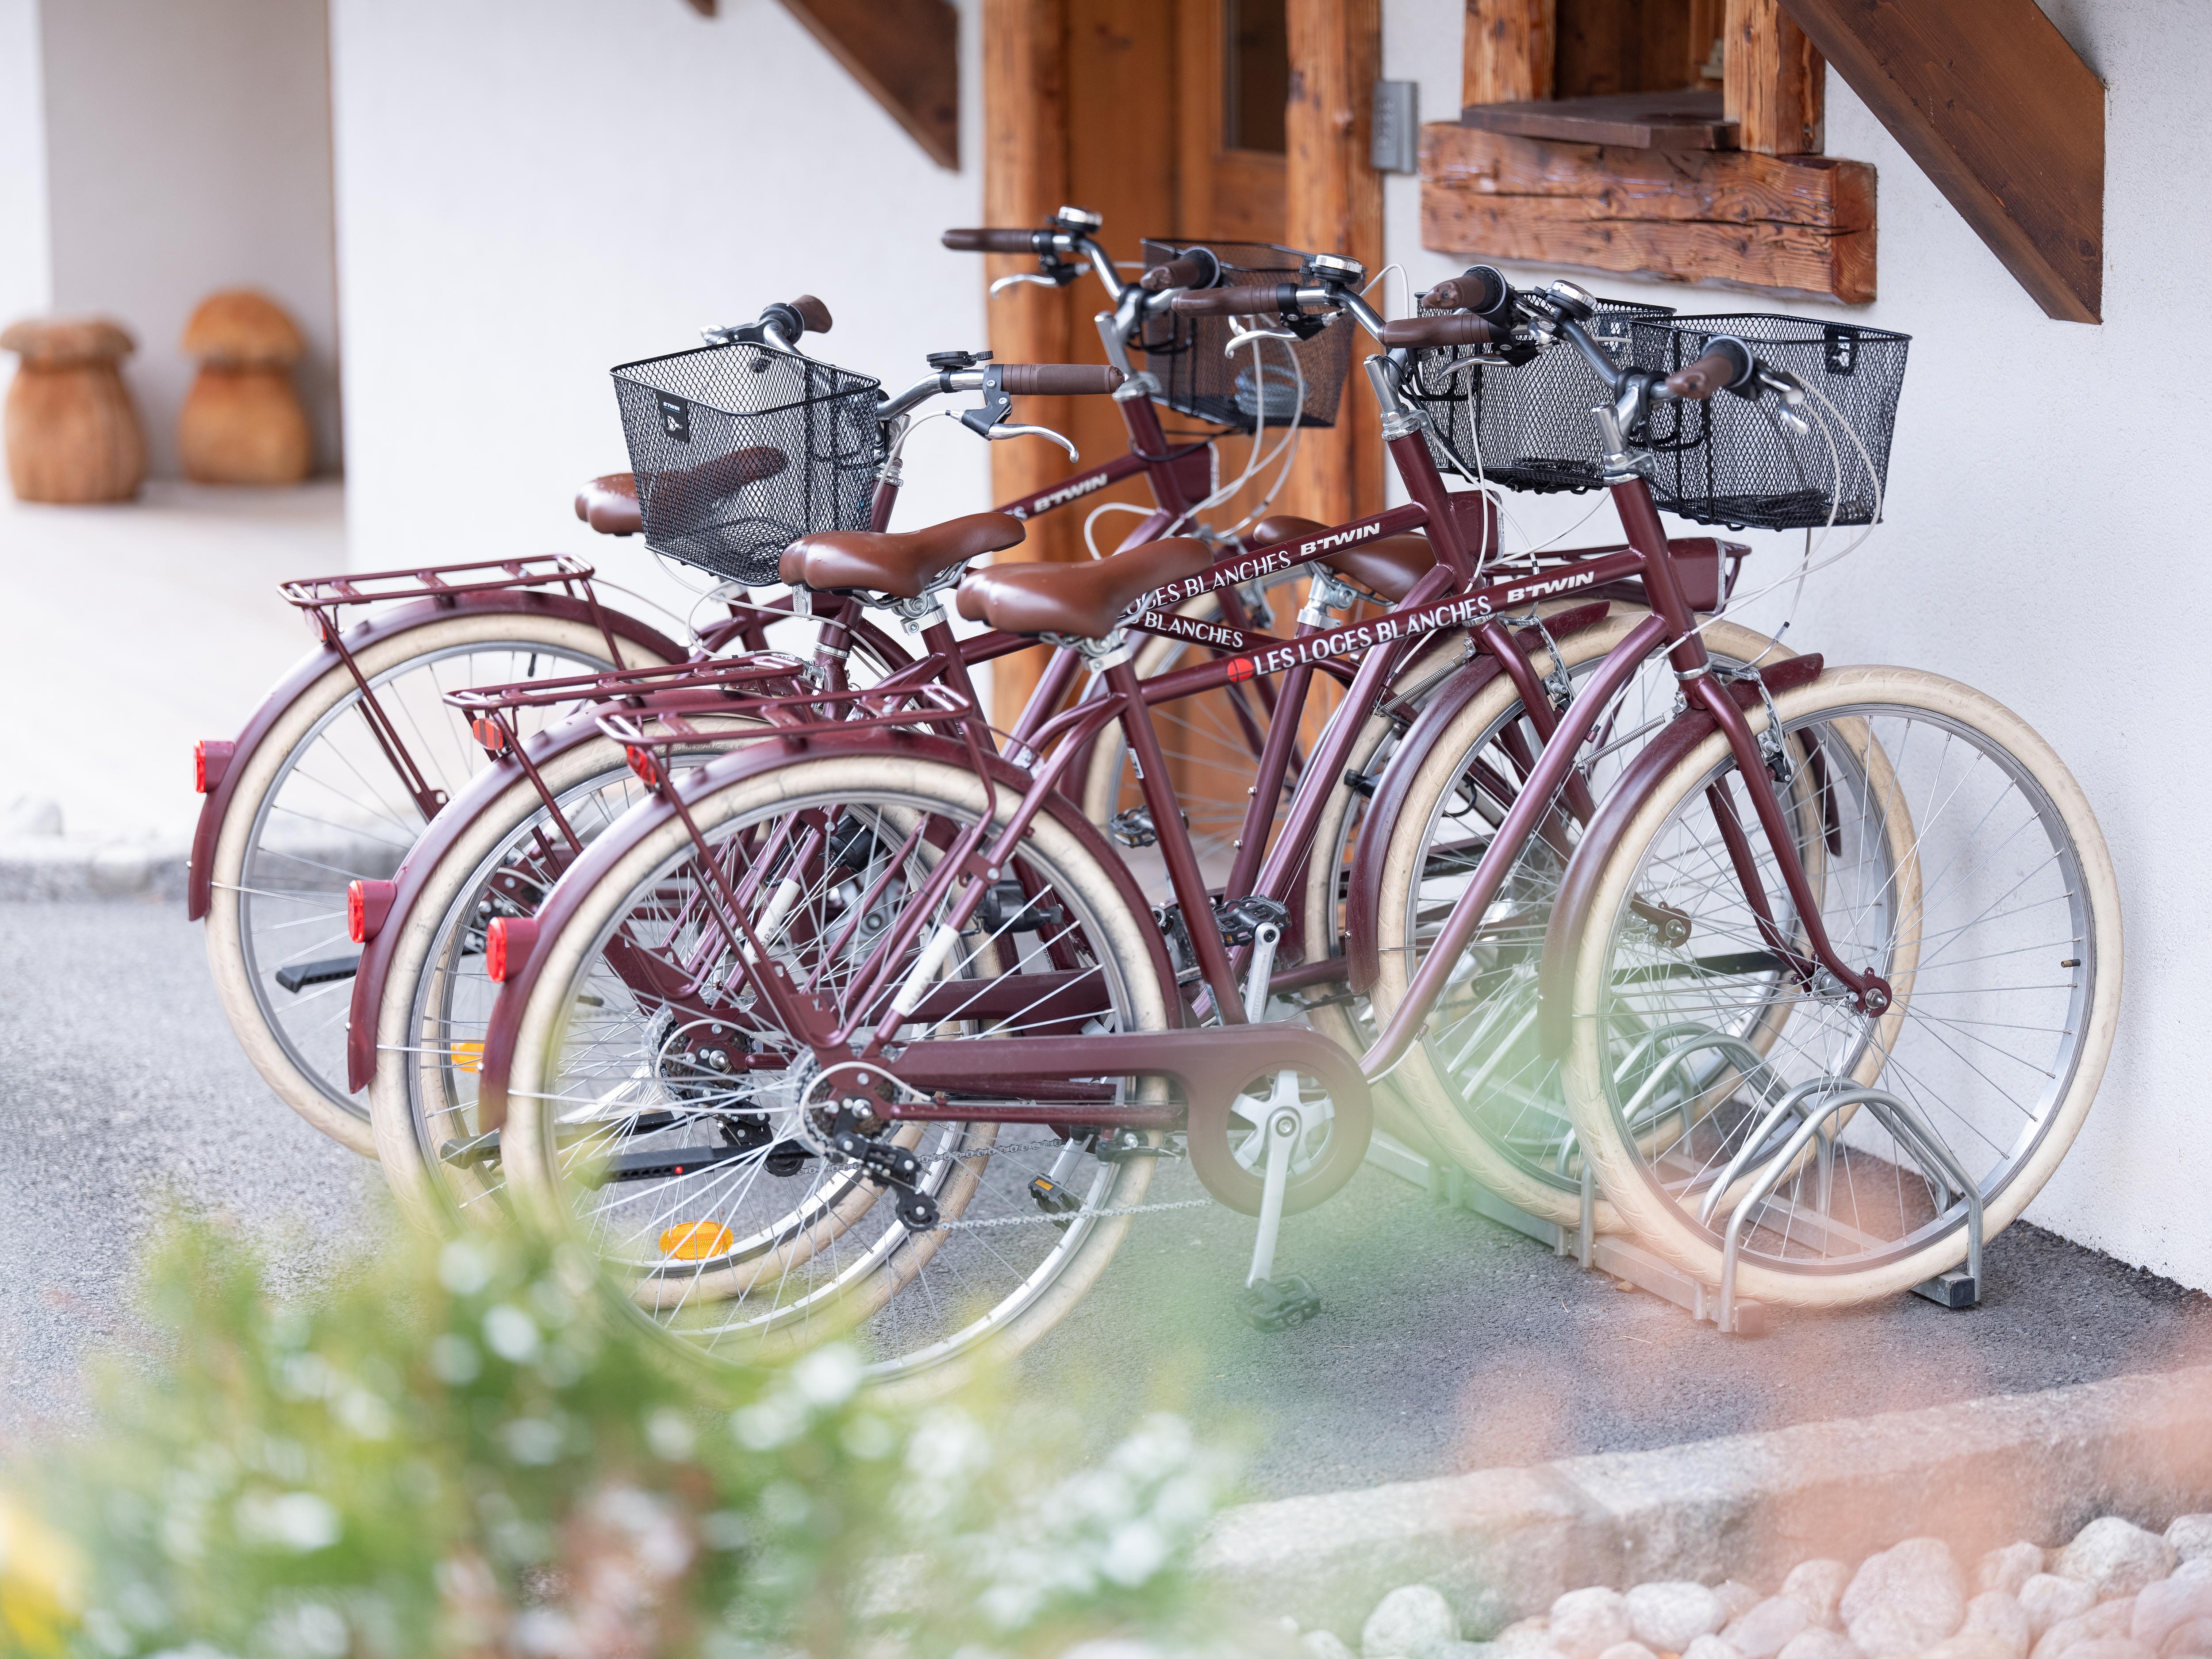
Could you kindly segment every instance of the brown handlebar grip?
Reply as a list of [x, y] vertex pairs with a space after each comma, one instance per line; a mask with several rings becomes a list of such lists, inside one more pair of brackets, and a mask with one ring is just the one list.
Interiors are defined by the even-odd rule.
[[1698, 359], [1670, 374], [1665, 383], [1668, 392], [1682, 400], [1705, 400], [1741, 379], [1749, 368], [1743, 349], [1732, 341], [1716, 344]]
[[1499, 336], [1485, 319], [1462, 312], [1450, 314], [1396, 319], [1386, 323], [1380, 332], [1380, 342], [1387, 348], [1480, 346], [1493, 343]]
[[1157, 293], [1172, 288], [1189, 288], [1212, 280], [1218, 273], [1218, 264], [1196, 249], [1144, 271], [1138, 283], [1146, 292]]
[[809, 294], [802, 294], [786, 303], [800, 317], [807, 331], [817, 334], [825, 334], [832, 330], [833, 319], [826, 305], [818, 298]]
[[1497, 273], [1486, 267], [1480, 267], [1439, 283], [1422, 296], [1423, 303], [1436, 310], [1462, 309], [1487, 313], [1506, 296], [1504, 285]]
[[940, 235], [941, 245], [951, 251], [1020, 255], [1041, 252], [1038, 243], [1042, 237], [1048, 247], [1050, 233], [1034, 230], [998, 228], [949, 228]]
[[1176, 295], [1170, 304], [1177, 313], [1190, 315], [1217, 315], [1274, 314], [1296, 308], [1297, 284], [1288, 283], [1241, 286], [1192, 291]]
[[1121, 371], [1110, 366], [1062, 363], [1006, 365], [1000, 372], [1000, 386], [1012, 395], [1103, 395], [1113, 392], [1125, 380]]

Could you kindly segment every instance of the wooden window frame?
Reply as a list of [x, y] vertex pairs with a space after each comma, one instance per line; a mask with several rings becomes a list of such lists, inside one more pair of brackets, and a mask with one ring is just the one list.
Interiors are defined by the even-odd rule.
[[[1460, 121], [1425, 126], [1422, 146], [1422, 242], [1434, 250], [1863, 303], [1875, 297], [1875, 178], [1870, 165], [1823, 156], [1825, 60], [1778, 0], [1725, 0], [1721, 121], [1691, 100], [1656, 94], [1556, 101], [1552, 98], [1558, 47], [1556, 0], [1466, 0], [1463, 85], [1468, 110]], [[1694, 13], [1710, 18], [1714, 0], [1692, 0]]]

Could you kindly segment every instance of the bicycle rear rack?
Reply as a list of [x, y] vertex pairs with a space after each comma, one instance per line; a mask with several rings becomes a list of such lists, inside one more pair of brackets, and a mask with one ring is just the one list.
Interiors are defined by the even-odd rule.
[[465, 594], [539, 586], [561, 586], [572, 597], [586, 599], [595, 568], [568, 555], [545, 555], [502, 560], [485, 560], [410, 568], [299, 578], [280, 583], [280, 592], [288, 602], [305, 611], [333, 611], [341, 607], [426, 597], [450, 600]]

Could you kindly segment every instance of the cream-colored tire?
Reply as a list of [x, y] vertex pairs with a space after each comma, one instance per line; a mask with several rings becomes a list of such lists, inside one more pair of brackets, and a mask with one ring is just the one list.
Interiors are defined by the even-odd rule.
[[[1518, 716], [1521, 702], [1510, 681], [1500, 675], [1473, 699], [1428, 750], [1408, 788], [1385, 856], [1377, 908], [1377, 977], [1370, 1002], [1378, 1028], [1402, 1004], [1422, 956], [1411, 924], [1424, 861], [1423, 841], [1472, 755]], [[1553, 1222], [1574, 1223], [1580, 1214], [1578, 1167], [1571, 1160], [1565, 1173], [1534, 1168], [1534, 1157], [1511, 1155], [1497, 1143], [1494, 1123], [1479, 1124], [1443, 1076], [1433, 1047], [1457, 1036], [1449, 1030], [1417, 1042], [1391, 1079], [1428, 1140], [1486, 1188], [1529, 1213]], [[1644, 611], [1618, 608], [1602, 623], [1558, 641], [1559, 663], [1572, 678], [1591, 672], [1645, 617]], [[1631, 732], [1666, 714], [1675, 693], [1673, 678], [1662, 660], [1646, 667], [1626, 695], [1633, 700], [1613, 719], [1614, 730]], [[1779, 660], [1792, 654], [1752, 631], [1723, 621], [1707, 624], [1708, 650], [1723, 663]], [[1615, 750], [1594, 783], [1597, 793], [1637, 752], [1633, 744]], [[1619, 1220], [1601, 1196], [1595, 1221], [1601, 1231], [1618, 1231]], [[1520, 991], [1533, 1008], [1534, 952], [1531, 951]], [[1548, 919], [1547, 907], [1525, 924], [1536, 944]], [[1550, 651], [1533, 659], [1538, 672], [1548, 674], [1554, 665]], [[1555, 1109], [1535, 1138], [1547, 1141], [1558, 1126]], [[1522, 1049], [1534, 1050], [1533, 1029], [1518, 1039]], [[1540, 1060], [1527, 1060], [1523, 1066], [1547, 1070]], [[1528, 1091], [1540, 1095], [1549, 1085], [1540, 1080]]]
[[[1026, 1146], [1069, 1152], [1037, 1126], [946, 1125], [945, 1139], [916, 1149], [959, 1176], [939, 1194], [943, 1213], [956, 1223], [1002, 1218], [1006, 1231], [979, 1234], [1010, 1264], [1040, 1248], [1047, 1253], [1004, 1292], [979, 1291], [958, 1257], [957, 1229], [902, 1236], [885, 1202], [841, 1208], [808, 1243], [807, 1263], [823, 1287], [763, 1282], [756, 1252], [683, 1270], [700, 1288], [689, 1302], [644, 1285], [629, 1246], [609, 1257], [636, 1314], [692, 1354], [712, 1362], [749, 1362], [848, 1332], [873, 1349], [872, 1379], [921, 1389], [945, 1386], [982, 1357], [1020, 1352], [1059, 1321], [1102, 1273], [1129, 1227], [1128, 1216], [1079, 1217], [1064, 1231], [1052, 1227], [1030, 1196]], [[587, 1061], [596, 1039], [578, 994], [589, 985], [592, 1010], [608, 1006], [602, 951], [647, 893], [665, 894], [694, 852], [684, 825], [670, 821], [621, 835], [633, 837], [556, 933], [538, 939], [536, 978], [516, 1018], [504, 1160], [511, 1194], [524, 1215], [610, 1253], [591, 1192], [574, 1176], [560, 1137], [579, 1133], [574, 1100], [605, 1099], [566, 1056], [574, 1031]], [[693, 821], [708, 839], [745, 832], [781, 814], [842, 810], [845, 822], [905, 822], [925, 811], [970, 823], [988, 809], [1003, 823], [1019, 804], [1016, 794], [940, 762], [871, 755], [809, 759], [714, 788], [689, 803]], [[1016, 855], [1048, 879], [1043, 893], [1074, 920], [1075, 934], [1093, 954], [1121, 1030], [1158, 1030], [1170, 1024], [1168, 991], [1155, 975], [1147, 936], [1152, 920], [1125, 903], [1109, 874], [1075, 836], [1047, 815], [1038, 819]], [[1091, 1211], [1139, 1202], [1152, 1178], [1150, 1158], [1094, 1162], [1061, 1181]], [[805, 1063], [774, 1076], [757, 1066], [744, 1075], [744, 1110], [774, 1114], [778, 1146], [797, 1136]], [[691, 1226], [720, 1190], [705, 1182], [632, 1231], [645, 1237], [665, 1219]], [[757, 1026], [738, 1026], [754, 1056], [787, 1049], [790, 1040]], [[977, 1304], [950, 1314], [955, 1298], [916, 1282], [936, 1267]], [[842, 1201], [840, 1166], [822, 1159], [823, 1207]], [[809, 912], [805, 938], [836, 936]], [[779, 1213], [799, 1214], [805, 1206], [775, 1194]], [[848, 903], [825, 881], [819, 902]], [[714, 1223], [744, 1225], [733, 1206]], [[986, 1040], [1000, 1025], [960, 1032]]]
[[[339, 664], [299, 694], [247, 759], [216, 839], [205, 933], [210, 965], [222, 1006], [240, 1042], [272, 1091], [322, 1133], [363, 1156], [377, 1155], [367, 1105], [346, 1090], [343, 1049], [349, 978], [285, 992], [275, 975], [289, 963], [348, 955], [344, 886], [356, 876], [389, 877], [424, 822], [410, 801], [401, 809], [396, 779], [368, 735], [354, 675]], [[520, 611], [455, 613], [374, 641], [355, 659], [363, 678], [418, 719], [444, 718], [450, 732], [426, 731], [417, 762], [450, 795], [484, 762], [459, 713], [438, 703], [437, 691], [608, 667], [606, 642], [595, 627], [561, 617]], [[658, 660], [623, 641], [628, 667]], [[289, 829], [303, 851], [283, 851]]]
[[[2065, 1156], [2094, 1097], [2113, 1039], [2121, 989], [2121, 918], [2114, 873], [2094, 817], [2077, 784], [2049, 745], [2002, 703], [1958, 683], [1914, 669], [1841, 668], [1774, 700], [1795, 753], [1819, 745], [1844, 850], [1831, 865], [1821, 916], [1846, 966], [1890, 977], [1896, 1002], [1879, 1021], [1858, 1011], [1832, 982], [1806, 988], [1791, 1023], [1766, 1058], [1783, 1084], [1850, 1079], [1905, 1102], [1983, 1194], [1985, 1238], [2014, 1220]], [[1718, 1030], [1751, 1006], [1726, 974], [1690, 965], [1683, 952], [1710, 951], [1743, 913], [1741, 894], [1719, 875], [1686, 877], [1712, 840], [1707, 787], [1724, 777], [1742, 794], [1724, 738], [1716, 733], [1653, 785], [1600, 869], [1571, 965], [1571, 1039], [1561, 1076], [1569, 1116], [1620, 1218], [1644, 1243], [1711, 1285], [1723, 1275], [1722, 1224], [1749, 1177], [1705, 1224], [1698, 1215], [1715, 1176], [1696, 1173], [1736, 1146], [1779, 1146], [1759, 1112], [1700, 1103], [1673, 1146], [1626, 1133], [1620, 1033], [1690, 1008]], [[1881, 1119], [1863, 1105], [1840, 1134], [1824, 1196], [1808, 1193], [1816, 1163], [1800, 1156], [1765, 1209], [1752, 1213], [1735, 1281], [1737, 1294], [1784, 1305], [1842, 1306], [1897, 1292], [1959, 1266], [1967, 1255], [1966, 1206], [1954, 1185], [1928, 1179]], [[1634, 919], [1631, 898], [1677, 905], [1696, 929], [1686, 947], [1656, 946]], [[1890, 821], [1910, 823], [1901, 854]]]

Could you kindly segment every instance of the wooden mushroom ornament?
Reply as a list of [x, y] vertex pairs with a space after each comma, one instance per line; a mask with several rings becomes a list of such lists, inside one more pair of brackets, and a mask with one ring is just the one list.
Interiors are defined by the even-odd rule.
[[21, 501], [52, 503], [87, 503], [127, 500], [136, 495], [145, 472], [145, 439], [118, 365], [136, 346], [130, 334], [118, 325], [96, 317], [22, 319], [0, 332], [0, 349], [20, 354], [21, 364], [8, 391], [4, 416], [6, 460], [11, 487]]
[[297, 483], [308, 476], [313, 462], [313, 433], [292, 382], [291, 369], [305, 349], [298, 328], [280, 306], [253, 289], [233, 289], [213, 294], [197, 308], [186, 325], [181, 347], [202, 364], [179, 417], [179, 456], [187, 477], [210, 483], [275, 485]]

